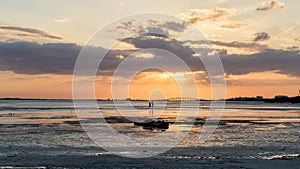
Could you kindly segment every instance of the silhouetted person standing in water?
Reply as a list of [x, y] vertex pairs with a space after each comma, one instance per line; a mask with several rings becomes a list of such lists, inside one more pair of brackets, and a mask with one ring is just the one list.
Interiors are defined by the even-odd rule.
[[[153, 104], [153, 101], [151, 101], [149, 100], [149, 106], [148, 109], [149, 109], [149, 115], [152, 115], [153, 116], [153, 106], [154, 104]], [[151, 108], [152, 108], [152, 109]], [[151, 110], [150, 110], [151, 109]]]
[[152, 110], [154, 106], [154, 102], [153, 101], [149, 101], [149, 110], [152, 106]]

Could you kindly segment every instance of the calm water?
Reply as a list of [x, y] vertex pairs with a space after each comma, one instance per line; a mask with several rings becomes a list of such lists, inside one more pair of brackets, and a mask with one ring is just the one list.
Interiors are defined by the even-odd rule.
[[[61, 111], [69, 111], [74, 109], [74, 105], [72, 100], [0, 100], [0, 111], [3, 112], [11, 111], [18, 112], [42, 112], [46, 111], [47, 112], [52, 111], [50, 112]], [[238, 101], [240, 102], [235, 101], [226, 102], [226, 109], [236, 110], [240, 109], [257, 110], [280, 110], [284, 111], [289, 110], [300, 110], [300, 104], [282, 103], [274, 103], [256, 102]], [[97, 101], [100, 108], [107, 109], [112, 109], [115, 107], [114, 104], [125, 106], [128, 106], [128, 101]], [[135, 106], [139, 106], [141, 109], [148, 108], [148, 102], [144, 101], [132, 101], [131, 103]], [[195, 106], [199, 107], [203, 109], [209, 108], [211, 102], [205, 101], [201, 101], [196, 105], [191, 104], [190, 106]], [[180, 102], [169, 102], [166, 108], [177, 108], [180, 106]], [[164, 101], [155, 101], [155, 107], [165, 106], [166, 102]], [[89, 108], [89, 101], [82, 101], [84, 106], [81, 108]]]
[[[199, 135], [203, 127], [202, 125], [197, 125], [193, 126], [189, 133], [176, 147], [235, 147], [242, 146], [253, 147], [252, 151], [245, 152], [238, 156], [242, 158], [270, 158], [273, 156], [288, 155], [293, 156], [300, 154], [300, 104], [252, 102], [227, 102], [221, 120], [223, 122], [214, 132], [205, 143], [199, 143]], [[73, 153], [71, 148], [69, 153], [89, 154], [106, 153], [96, 149], [78, 150], [78, 148], [98, 147], [87, 136], [83, 131], [80, 125], [76, 123], [77, 117], [74, 108], [73, 102], [68, 100], [0, 100], [0, 132], [1, 136], [0, 143], [2, 146], [0, 155], [11, 154], [3, 146], [8, 146], [21, 145], [30, 147], [34, 146], [39, 147], [52, 147], [50, 154], [64, 154], [67, 150], [61, 151], [58, 149], [53, 149], [61, 146], [68, 146], [77, 148]], [[91, 104], [86, 101], [82, 101], [76, 112], [85, 113], [80, 119], [85, 121], [89, 126], [95, 126], [102, 122], [96, 120], [105, 117], [114, 117], [123, 116], [132, 121], [142, 121], [146, 119], [159, 117], [169, 121], [177, 121], [181, 123], [171, 125], [170, 131], [145, 130], [144, 128], [134, 126], [133, 123], [121, 121], [117, 119], [112, 119], [111, 126], [116, 130], [131, 137], [152, 136], [164, 132], [175, 134], [184, 131], [196, 117], [204, 119], [207, 118], [210, 102], [187, 102], [182, 105], [178, 102], [155, 101], [153, 110], [148, 108], [148, 102], [144, 101], [135, 101], [130, 103], [125, 101], [97, 101], [98, 108], [91, 108]], [[280, 150], [275, 148], [262, 151], [258, 147], [280, 147]], [[166, 158], [178, 157], [183, 155], [176, 153], [174, 154], [168, 154]], [[99, 111], [103, 112], [99, 117]], [[116, 106], [121, 111], [117, 111]], [[146, 147], [149, 143], [144, 143]]]

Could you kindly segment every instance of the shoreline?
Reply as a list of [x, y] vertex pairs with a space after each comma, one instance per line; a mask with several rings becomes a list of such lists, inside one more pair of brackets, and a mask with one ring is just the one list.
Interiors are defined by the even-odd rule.
[[[152, 101], [167, 101], [171, 102], [190, 101], [224, 101], [229, 102], [233, 101], [240, 102], [255, 102], [274, 103], [300, 103], [300, 96], [294, 96], [290, 97], [286, 96], [287, 97], [277, 98], [266, 98], [246, 97], [238, 97], [222, 99], [219, 100], [203, 99], [190, 98], [190, 100], [172, 100], [172, 98], [166, 99], [156, 99]], [[5, 98], [0, 98], [0, 102], [2, 99], [3, 101], [8, 100], [8, 101], [15, 100], [23, 100], [42, 101], [74, 101], [74, 99], [70, 98], [66, 99], [68, 98], [21, 98], [15, 97], [17, 98], [3, 97]], [[147, 99], [127, 99], [129, 98], [123, 99], [114, 99], [110, 98], [106, 99], [95, 99], [91, 98], [93, 99], [75, 99], [75, 101], [89, 101], [93, 100], [100, 101], [134, 101], [138, 102], [139, 101], [143, 102], [146, 101], [150, 101]]]

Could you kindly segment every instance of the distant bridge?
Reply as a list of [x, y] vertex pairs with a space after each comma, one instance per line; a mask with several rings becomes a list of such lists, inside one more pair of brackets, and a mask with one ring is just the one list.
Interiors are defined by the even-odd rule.
[[166, 100], [171, 101], [199, 101], [200, 99], [188, 97], [172, 97], [174, 98], [169, 98]]

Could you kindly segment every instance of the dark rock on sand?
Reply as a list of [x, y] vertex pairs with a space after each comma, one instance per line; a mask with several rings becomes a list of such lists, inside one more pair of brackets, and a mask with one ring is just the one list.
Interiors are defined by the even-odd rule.
[[122, 116], [111, 116], [109, 117], [105, 117], [106, 122], [109, 123], [132, 123], [134, 122]]

